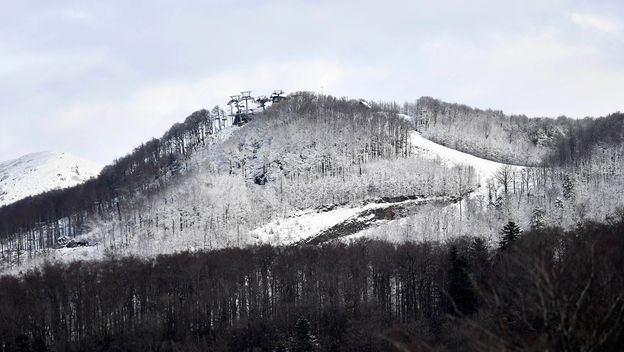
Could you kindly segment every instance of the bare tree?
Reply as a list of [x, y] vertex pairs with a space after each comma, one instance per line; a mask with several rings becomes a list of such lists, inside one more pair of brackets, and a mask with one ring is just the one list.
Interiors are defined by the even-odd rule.
[[505, 195], [507, 196], [508, 194], [508, 189], [511, 181], [513, 170], [513, 168], [509, 165], [504, 165], [495, 173], [495, 177], [498, 182], [503, 186]]

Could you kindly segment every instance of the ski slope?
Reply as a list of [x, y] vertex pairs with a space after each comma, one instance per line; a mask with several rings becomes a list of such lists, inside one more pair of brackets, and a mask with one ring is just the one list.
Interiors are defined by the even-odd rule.
[[[419, 157], [434, 159], [438, 159], [450, 166], [464, 165], [473, 167], [477, 177], [480, 187], [471, 193], [470, 197], [475, 197], [480, 195], [485, 196], [487, 191], [485, 185], [489, 179], [494, 177], [498, 170], [507, 165], [502, 163], [492, 161], [480, 158], [473, 155], [458, 151], [436, 143], [425, 138], [421, 134], [416, 131], [412, 131], [410, 137], [411, 143], [414, 149], [414, 153]], [[418, 233], [418, 237], [414, 239], [414, 221], [413, 216], [390, 221], [377, 222], [376, 226], [365, 229], [357, 233], [341, 238], [341, 240], [347, 243], [351, 241], [363, 238], [381, 240], [395, 243], [399, 243], [410, 240], [427, 240], [440, 241], [448, 238], [437, 236], [423, 232]], [[439, 211], [456, 211], [460, 203], [452, 203]], [[522, 166], [509, 165], [515, 171], [522, 170]]]
[[102, 167], [95, 163], [66, 153], [48, 152], [40, 152], [26, 155], [16, 159], [0, 163], [0, 206], [8, 205], [21, 199], [55, 189], [68, 188], [84, 182], [100, 173]]
[[[360, 214], [367, 210], [388, 207], [389, 203], [373, 203], [357, 207], [343, 207], [324, 212], [316, 212], [312, 210], [299, 211], [286, 218], [277, 219], [252, 231], [251, 236], [256, 243], [270, 243], [278, 245], [295, 243], [315, 236], [338, 224], [354, 219]], [[504, 164], [484, 159], [437, 144], [425, 138], [419, 132], [411, 131], [410, 140], [415, 152], [415, 157], [440, 160], [449, 167], [464, 165], [473, 167], [478, 180], [480, 187], [475, 193], [484, 192], [484, 185]]]
[[[417, 155], [424, 158], [439, 159], [445, 162], [450, 166], [464, 165], [473, 167], [480, 185], [482, 188], [489, 179], [494, 176], [496, 172], [506, 164], [480, 158], [473, 155], [458, 151], [454, 149], [443, 146], [425, 138], [418, 131], [412, 131], [410, 134], [410, 141]], [[516, 169], [521, 168], [518, 166], [512, 166]]]

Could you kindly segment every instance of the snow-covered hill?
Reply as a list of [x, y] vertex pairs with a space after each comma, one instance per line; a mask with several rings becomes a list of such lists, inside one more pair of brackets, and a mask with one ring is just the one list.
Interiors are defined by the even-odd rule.
[[21, 199], [55, 189], [66, 188], [82, 183], [89, 179], [98, 175], [102, 167], [96, 163], [66, 153], [50, 152], [39, 152], [25, 155], [17, 159], [0, 163], [0, 206], [8, 205]]

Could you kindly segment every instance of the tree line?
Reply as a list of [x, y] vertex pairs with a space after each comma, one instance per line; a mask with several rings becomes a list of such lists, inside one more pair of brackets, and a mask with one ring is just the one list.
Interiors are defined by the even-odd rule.
[[621, 146], [624, 141], [624, 114], [618, 112], [605, 117], [596, 119], [590, 118], [575, 120], [571, 121], [569, 131], [566, 135], [559, 138], [552, 153], [549, 155], [548, 162], [558, 165], [571, 165], [578, 166], [582, 163], [597, 161], [596, 154], [608, 154], [607, 158], [611, 159], [615, 162], [621, 162], [622, 150], [617, 146]]
[[500, 246], [491, 249], [480, 237], [462, 237], [446, 243], [406, 243], [397, 245], [371, 241], [327, 244], [320, 246], [230, 248], [212, 252], [184, 253], [151, 259], [129, 258], [46, 266], [19, 277], [0, 277], [0, 351], [103, 351], [120, 350], [163, 351], [351, 351], [458, 350], [615, 350], [624, 343], [624, 280], [622, 276], [624, 240], [624, 217], [609, 225], [588, 223], [571, 232], [550, 228], [523, 233], [511, 222], [502, 230]]
[[407, 103], [403, 106], [406, 113], [415, 118], [414, 125], [424, 136], [440, 144], [487, 159], [510, 164], [530, 166], [539, 166], [552, 151], [559, 140], [566, 135], [574, 120], [563, 116], [556, 118], [529, 118], [524, 115], [506, 115], [501, 111], [488, 109], [484, 110], [470, 107], [465, 105], [448, 103], [429, 97], [421, 97], [414, 103]]
[[488, 159], [517, 165], [538, 166], [545, 164], [568, 165], [591, 157], [597, 148], [608, 148], [615, 145], [620, 145], [624, 139], [624, 114], [617, 112], [604, 117], [594, 118], [574, 119], [563, 116], [556, 118], [529, 118], [523, 115], [505, 115], [502, 111], [478, 109], [459, 104], [446, 103], [430, 97], [422, 97], [415, 103], [405, 103], [403, 109], [406, 113], [415, 118], [414, 125], [425, 136], [441, 144]]

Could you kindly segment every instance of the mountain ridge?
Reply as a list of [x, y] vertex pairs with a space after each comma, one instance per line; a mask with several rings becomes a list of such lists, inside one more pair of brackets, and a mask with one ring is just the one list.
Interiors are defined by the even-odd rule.
[[[603, 173], [621, 170], [614, 159], [605, 157], [592, 163], [598, 168], [589, 168], [581, 164], [557, 165], [547, 168], [488, 158], [487, 148], [496, 152], [501, 143], [509, 143], [508, 127], [519, 126], [514, 132], [524, 140], [513, 147], [531, 156], [530, 150], [523, 149], [533, 125], [523, 125], [524, 118], [507, 125], [505, 116], [481, 114], [482, 110], [446, 107], [433, 116], [437, 130], [417, 131], [419, 115], [408, 107], [404, 110], [396, 103], [371, 103], [367, 106], [354, 99], [340, 98], [298, 91], [281, 103], [271, 106], [240, 126], [233, 125], [220, 108], [196, 111], [183, 122], [173, 125], [161, 138], [149, 141], [105, 168], [99, 177], [67, 190], [41, 195], [0, 210], [0, 239], [8, 255], [5, 260], [7, 266], [20, 265], [22, 252], [46, 252], [47, 248], [58, 248], [59, 239], [79, 237], [99, 247], [83, 249], [63, 248], [64, 252], [89, 252], [89, 258], [101, 258], [104, 254], [150, 256], [187, 250], [196, 251], [245, 246], [266, 238], [275, 245], [289, 237], [289, 229], [300, 233], [311, 221], [311, 236], [331, 227], [316, 228], [321, 219], [296, 218], [310, 209], [340, 208], [320, 215], [337, 219], [332, 229], [343, 229], [342, 223], [351, 221], [349, 231], [366, 229], [365, 237], [390, 239], [445, 240], [457, 236], [476, 233], [494, 243], [504, 222], [513, 217], [525, 230], [540, 222], [567, 228], [574, 225], [578, 214], [597, 222], [620, 203], [614, 192], [606, 193], [598, 185], [620, 181]], [[414, 206], [391, 204], [358, 210], [372, 199], [399, 199], [416, 195], [424, 199], [448, 199], [452, 204], [420, 201]], [[432, 133], [455, 139], [446, 147], [427, 135]], [[600, 155], [619, 157], [624, 154], [619, 144]], [[479, 133], [479, 121], [493, 124], [489, 134]], [[588, 171], [597, 182], [580, 182]], [[574, 188], [575, 197], [563, 192], [563, 187]], [[552, 143], [547, 152], [555, 152], [560, 144]], [[480, 140], [495, 141], [486, 147]], [[617, 121], [617, 117], [596, 120]]]
[[50, 151], [43, 151], [26, 154], [15, 159], [0, 162], [0, 207], [11, 204], [25, 198], [53, 190], [68, 188], [82, 183], [99, 174], [102, 167], [96, 163], [67, 153]]

